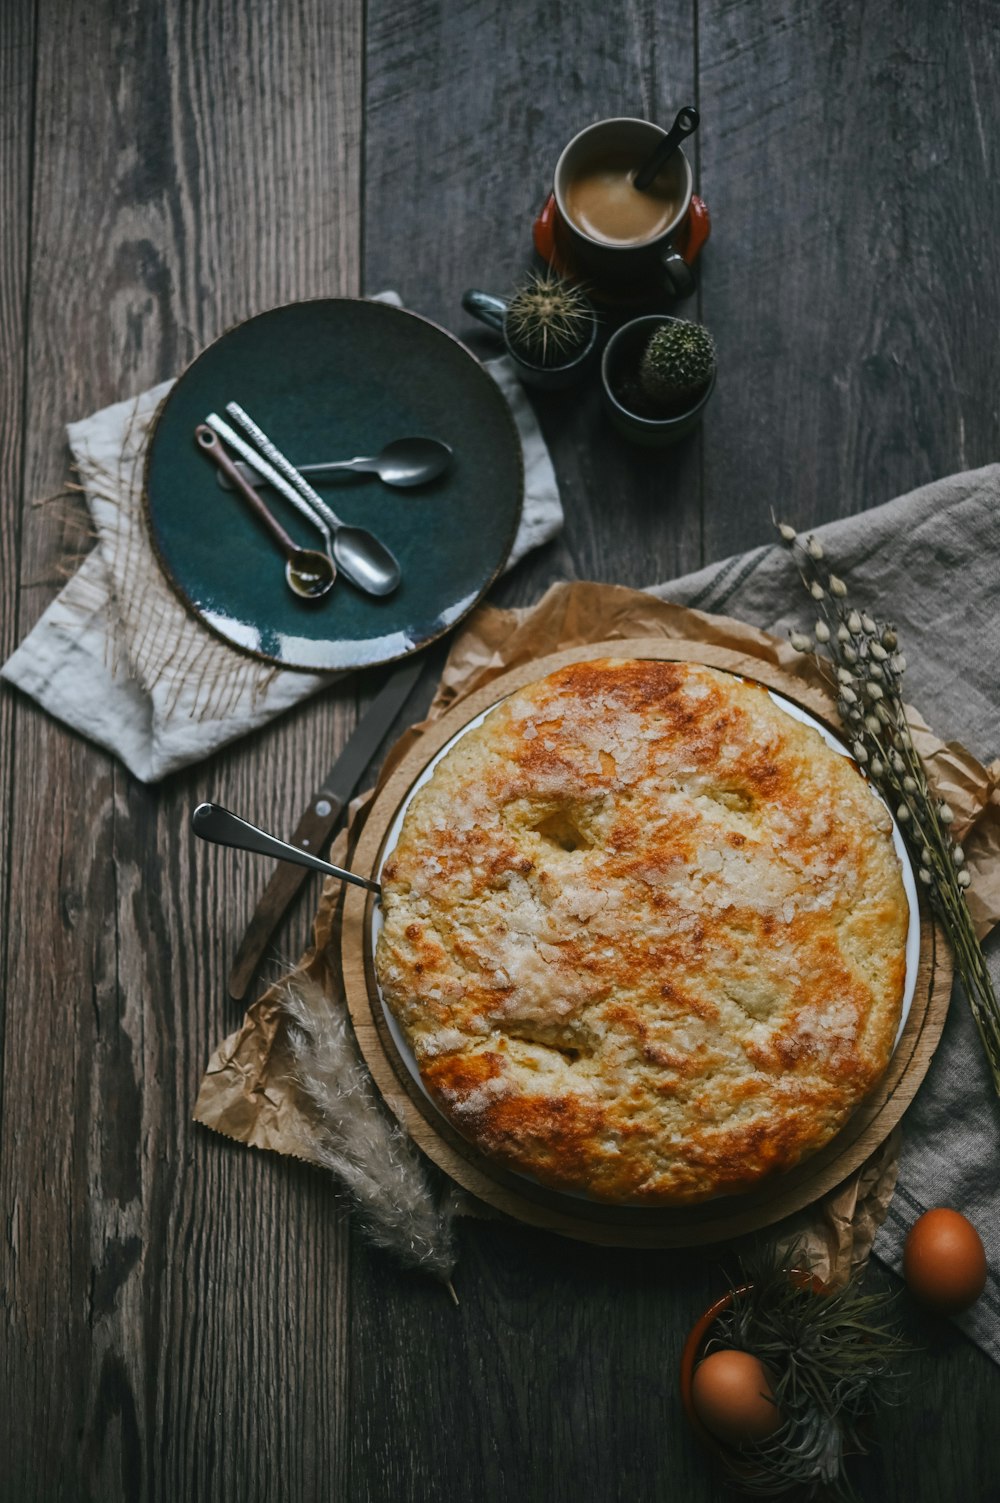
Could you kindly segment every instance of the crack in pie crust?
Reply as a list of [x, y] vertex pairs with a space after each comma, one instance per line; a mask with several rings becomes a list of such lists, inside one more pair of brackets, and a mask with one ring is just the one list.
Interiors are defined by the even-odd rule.
[[764, 688], [697, 664], [605, 659], [566, 667], [513, 693], [449, 750], [409, 806], [396, 847], [381, 872], [384, 925], [375, 954], [378, 981], [436, 1104], [461, 1135], [494, 1160], [550, 1187], [620, 1204], [679, 1205], [745, 1189], [825, 1145], [883, 1073], [892, 1051], [902, 1003], [908, 909], [887, 813], [852, 763], [775, 705]]

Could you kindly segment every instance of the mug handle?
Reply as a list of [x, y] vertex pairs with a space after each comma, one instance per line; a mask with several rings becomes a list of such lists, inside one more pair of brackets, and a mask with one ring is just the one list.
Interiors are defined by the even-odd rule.
[[685, 258], [670, 244], [659, 256], [664, 273], [667, 289], [676, 299], [686, 299], [695, 291], [695, 281], [691, 270]]
[[477, 319], [501, 335], [504, 333], [504, 321], [508, 306], [507, 300], [477, 289], [470, 289], [464, 293], [461, 300], [463, 309]]
[[693, 195], [687, 216], [676, 238], [676, 250], [672, 245], [663, 259], [666, 280], [675, 297], [682, 298], [689, 296], [694, 289], [694, 282], [689, 269], [693, 265], [711, 234], [711, 219], [707, 204], [698, 195]]
[[693, 265], [711, 234], [711, 218], [708, 206], [702, 198], [696, 194], [692, 196], [687, 217], [678, 240], [678, 248], [688, 265]]

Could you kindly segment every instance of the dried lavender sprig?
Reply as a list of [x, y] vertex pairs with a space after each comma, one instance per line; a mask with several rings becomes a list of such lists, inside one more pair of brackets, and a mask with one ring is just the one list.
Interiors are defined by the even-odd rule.
[[841, 717], [852, 738], [852, 752], [893, 809], [904, 838], [919, 863], [917, 875], [948, 936], [986, 1056], [995, 1089], [1000, 1096], [1000, 1007], [964, 894], [971, 882], [962, 848], [950, 833], [953, 812], [932, 790], [908, 727], [901, 685], [906, 666], [894, 626], [850, 605], [846, 584], [825, 566], [823, 546], [813, 536], [802, 539], [788, 523], [779, 523], [777, 529], [792, 554], [804, 586], [816, 606], [817, 617], [811, 634], [792, 632], [791, 641], [796, 650], [810, 653], [836, 690]]

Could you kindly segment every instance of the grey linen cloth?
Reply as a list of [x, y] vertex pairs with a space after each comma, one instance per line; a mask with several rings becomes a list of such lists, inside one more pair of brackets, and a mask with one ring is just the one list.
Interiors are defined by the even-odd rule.
[[[896, 623], [907, 661], [906, 696], [941, 739], [959, 741], [986, 766], [1000, 753], [1000, 464], [939, 480], [867, 512], [815, 529], [833, 571], [848, 581], [852, 602]], [[928, 1208], [947, 1205], [967, 1215], [983, 1237], [990, 1271], [986, 1290], [973, 1309], [955, 1321], [993, 1359], [1000, 1364], [1000, 1109], [965, 996], [956, 985], [940, 1045], [925, 1080], [903, 1120], [903, 1143], [896, 1191], [873, 1249], [878, 1258], [901, 1273], [904, 1238], [915, 1220]], [[812, 621], [809, 602], [785, 548], [768, 545], [653, 589], [659, 597], [709, 612], [730, 615], [781, 636]], [[983, 945], [995, 987], [1000, 992], [1000, 934], [994, 932]], [[797, 525], [793, 509], [781, 519]]]

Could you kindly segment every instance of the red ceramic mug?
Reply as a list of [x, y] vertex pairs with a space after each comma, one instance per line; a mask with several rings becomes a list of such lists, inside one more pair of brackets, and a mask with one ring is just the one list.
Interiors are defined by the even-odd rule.
[[[694, 195], [691, 166], [680, 147], [657, 176], [655, 194], [641, 195], [627, 184], [627, 171], [638, 169], [667, 133], [652, 122], [625, 117], [599, 121], [578, 133], [562, 151], [555, 169], [553, 193], [535, 224], [535, 245], [540, 254], [562, 272], [583, 278], [612, 297], [633, 295], [637, 290], [665, 292], [672, 297], [686, 297], [695, 289], [690, 267], [711, 230], [705, 204]], [[603, 216], [587, 214], [582, 190], [596, 183], [599, 209], [602, 177], [609, 181], [609, 198]], [[637, 205], [649, 213], [638, 225], [629, 216]], [[624, 222], [616, 221], [619, 201]]]

